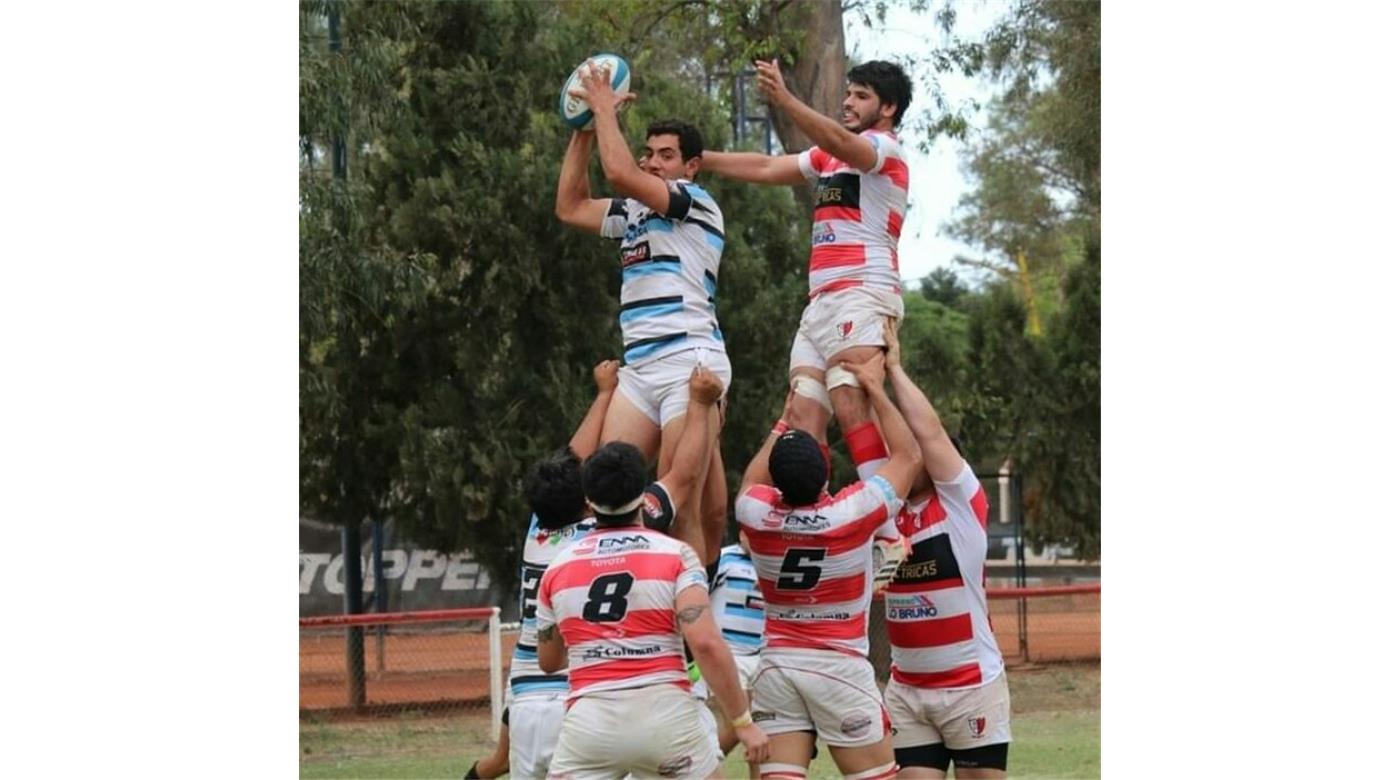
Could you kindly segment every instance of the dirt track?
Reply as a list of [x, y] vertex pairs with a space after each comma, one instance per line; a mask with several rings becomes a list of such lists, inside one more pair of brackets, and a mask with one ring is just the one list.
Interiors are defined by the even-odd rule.
[[[489, 655], [487, 634], [463, 631], [409, 633], [402, 630], [385, 636], [382, 672], [379, 666], [378, 641], [372, 628], [365, 635], [366, 697], [368, 706], [413, 704], [426, 706], [488, 698]], [[1028, 599], [1028, 648], [1031, 661], [1092, 660], [1100, 657], [1100, 616], [1098, 595]], [[338, 708], [347, 705], [346, 644], [342, 631], [302, 633], [300, 644], [300, 708], [305, 711]], [[1002, 651], [1009, 660], [1019, 656], [1016, 600], [991, 601], [993, 628]], [[502, 635], [502, 665], [507, 669], [516, 634]]]

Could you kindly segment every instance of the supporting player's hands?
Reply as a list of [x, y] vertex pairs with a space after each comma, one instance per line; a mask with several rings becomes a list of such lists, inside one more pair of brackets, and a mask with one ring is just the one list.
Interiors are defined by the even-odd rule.
[[758, 89], [764, 94], [773, 105], [780, 105], [793, 96], [786, 86], [778, 61], [775, 57], [772, 61], [756, 60], [755, 65]]
[[635, 93], [629, 92], [618, 94], [612, 88], [611, 67], [599, 67], [591, 58], [585, 66], [581, 66], [580, 79], [583, 88], [570, 89], [570, 94], [585, 100], [595, 114], [614, 113], [623, 105], [636, 97]]
[[840, 366], [853, 374], [864, 390], [868, 393], [882, 392], [885, 378], [885, 352], [876, 352], [871, 358], [861, 363], [841, 362]]
[[704, 405], [712, 405], [716, 403], [723, 393], [723, 385], [719, 378], [705, 366], [696, 366], [692, 373], [689, 381], [690, 395], [691, 399]]
[[768, 757], [768, 737], [753, 721], [735, 729], [736, 735], [745, 747], [745, 759], [750, 763], [763, 763]]
[[886, 317], [884, 323], [883, 330], [886, 347], [885, 364], [890, 369], [901, 367], [901, 353], [899, 341], [897, 335], [897, 320], [893, 317]]
[[600, 362], [593, 368], [593, 376], [598, 394], [600, 395], [614, 391], [618, 385], [618, 373], [620, 369], [620, 361], [608, 359]]

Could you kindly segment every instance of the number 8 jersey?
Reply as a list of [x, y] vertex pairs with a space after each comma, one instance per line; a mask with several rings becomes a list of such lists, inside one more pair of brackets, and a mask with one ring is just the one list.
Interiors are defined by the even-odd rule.
[[803, 648], [829, 650], [864, 658], [868, 653], [868, 612], [872, 597], [872, 541], [877, 530], [894, 518], [903, 503], [889, 482], [878, 475], [804, 507], [787, 507], [776, 487], [754, 484], [736, 502], [736, 516], [749, 538], [752, 557], [766, 605], [765, 648]]
[[568, 702], [592, 693], [672, 683], [688, 692], [690, 688], [675, 611], [676, 596], [692, 585], [707, 592], [707, 575], [695, 552], [685, 543], [639, 525], [598, 529], [567, 547], [551, 562], [540, 583], [535, 623], [539, 632], [556, 624], [567, 646], [569, 690]]

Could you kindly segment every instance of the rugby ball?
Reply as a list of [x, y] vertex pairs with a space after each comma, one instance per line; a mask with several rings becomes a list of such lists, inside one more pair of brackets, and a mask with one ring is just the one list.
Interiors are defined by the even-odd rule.
[[582, 87], [581, 74], [585, 73], [589, 61], [593, 62], [598, 69], [610, 71], [612, 88], [619, 94], [626, 93], [630, 87], [630, 69], [626, 61], [616, 54], [603, 53], [591, 57], [575, 69], [566, 81], [560, 95], [560, 114], [566, 124], [575, 130], [586, 130], [592, 128], [594, 121], [593, 113], [586, 100], [570, 94], [570, 90]]

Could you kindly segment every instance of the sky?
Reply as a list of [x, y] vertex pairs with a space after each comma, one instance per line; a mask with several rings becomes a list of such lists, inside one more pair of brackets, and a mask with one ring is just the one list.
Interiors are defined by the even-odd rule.
[[[973, 187], [960, 171], [960, 154], [964, 144], [940, 137], [928, 154], [919, 152], [912, 132], [900, 134], [910, 166], [910, 204], [899, 245], [900, 272], [906, 283], [922, 278], [937, 267], [950, 267], [964, 277], [971, 276], [971, 270], [953, 264], [954, 255], [979, 256], [979, 252], [966, 244], [940, 234], [940, 226], [952, 218], [960, 195]], [[845, 28], [848, 54], [857, 62], [927, 52], [945, 43], [943, 33], [937, 27], [931, 10], [916, 14], [904, 7], [889, 9], [885, 26], [867, 30], [856, 13], [846, 13]], [[960, 0], [955, 31], [962, 37], [978, 38], [1010, 5], [997, 1]], [[993, 87], [981, 79], [969, 79], [954, 73], [940, 75], [939, 80], [949, 105], [956, 106], [972, 99], [983, 105], [994, 95]], [[904, 122], [927, 108], [933, 108], [932, 85], [913, 73], [914, 96]], [[969, 116], [973, 133], [984, 124], [981, 111]]]

